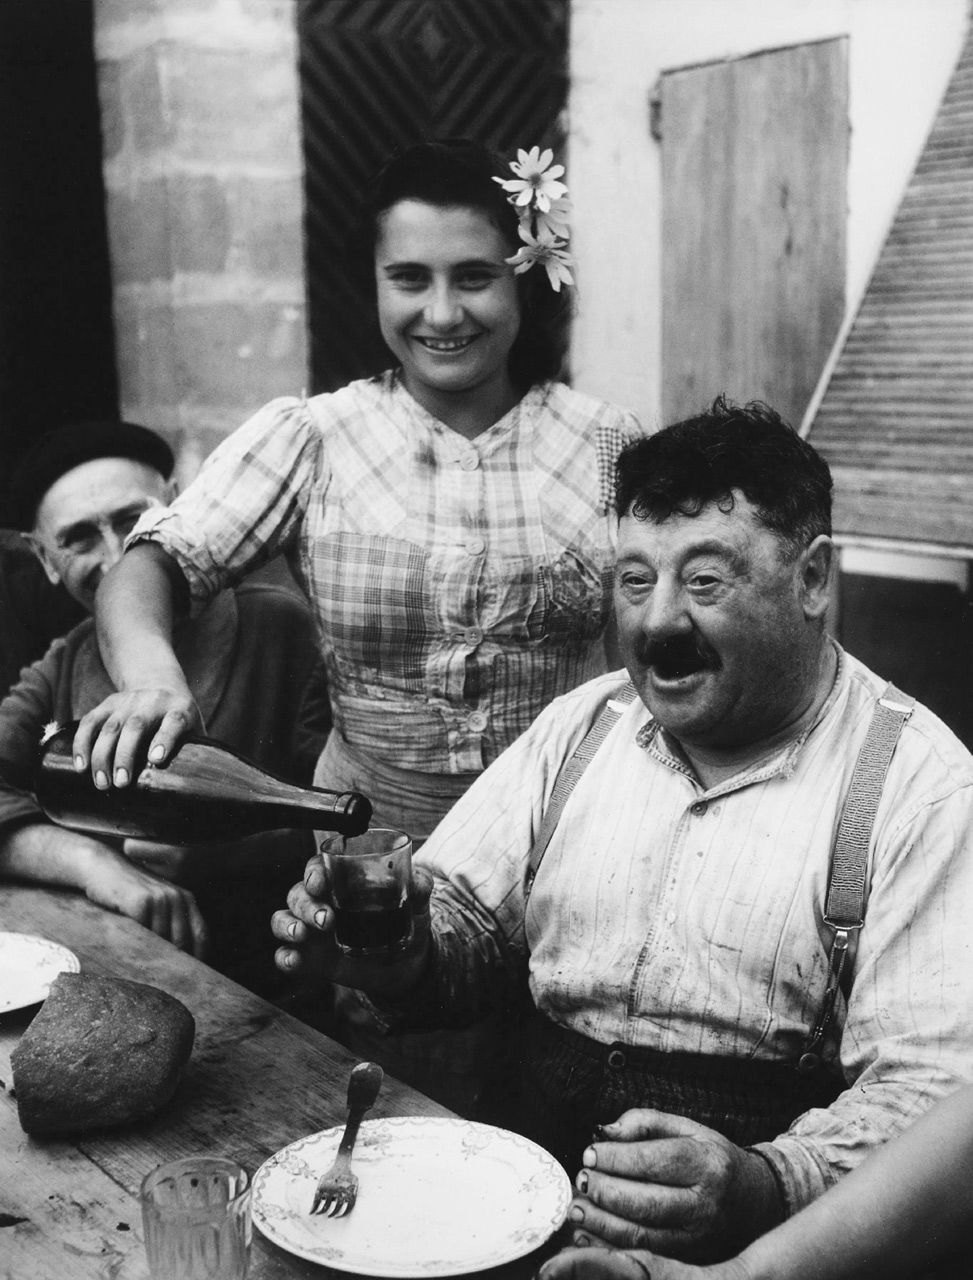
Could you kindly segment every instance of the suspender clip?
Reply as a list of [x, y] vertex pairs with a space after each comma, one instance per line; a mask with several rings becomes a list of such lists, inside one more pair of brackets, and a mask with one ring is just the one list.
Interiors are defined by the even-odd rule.
[[862, 929], [864, 921], [860, 919], [856, 924], [845, 921], [839, 922], [825, 915], [824, 922], [834, 931], [834, 937], [832, 943], [832, 952], [846, 952], [850, 944], [850, 933]]

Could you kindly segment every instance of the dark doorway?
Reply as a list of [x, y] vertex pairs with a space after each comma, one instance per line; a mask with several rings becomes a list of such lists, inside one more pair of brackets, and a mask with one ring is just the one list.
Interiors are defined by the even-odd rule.
[[312, 391], [326, 391], [386, 367], [390, 360], [373, 323], [370, 285], [349, 259], [356, 215], [368, 180], [394, 150], [432, 136], [471, 136], [514, 158], [517, 147], [561, 146], [560, 117], [567, 90], [568, 0], [301, 0], [299, 8], [300, 69], [306, 177], [306, 221], [308, 313]]
[[40, 431], [68, 420], [118, 413], [118, 400], [105, 217], [100, 123], [92, 37], [91, 0], [2, 0], [0, 16], [0, 281], [0, 526], [8, 523], [5, 482], [12, 465]]

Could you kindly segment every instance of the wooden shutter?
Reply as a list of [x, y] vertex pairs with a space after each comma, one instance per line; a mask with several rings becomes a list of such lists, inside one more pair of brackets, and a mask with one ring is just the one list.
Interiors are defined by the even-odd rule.
[[819, 407], [810, 424], [809, 438], [830, 462], [836, 481], [836, 531], [873, 538], [923, 542], [973, 550], [973, 33], [967, 42]]
[[662, 360], [663, 414], [666, 422], [700, 411], [721, 391], [736, 400], [763, 399], [795, 425], [799, 424], [839, 331], [844, 306], [847, 148], [847, 41], [833, 39], [665, 73], [661, 84], [663, 344]]

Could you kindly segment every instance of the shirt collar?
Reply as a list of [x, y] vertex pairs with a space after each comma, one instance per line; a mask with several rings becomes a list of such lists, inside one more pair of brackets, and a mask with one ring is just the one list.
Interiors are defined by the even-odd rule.
[[815, 719], [797, 736], [784, 744], [770, 755], [708, 789], [703, 788], [691, 767], [680, 754], [671, 735], [645, 710], [646, 720], [636, 732], [635, 741], [638, 746], [659, 763], [689, 779], [702, 794], [714, 798], [776, 777], [787, 778], [795, 772], [801, 752], [810, 737], [831, 714], [847, 684], [847, 663], [841, 646], [828, 637], [837, 657], [836, 673], [832, 686]]

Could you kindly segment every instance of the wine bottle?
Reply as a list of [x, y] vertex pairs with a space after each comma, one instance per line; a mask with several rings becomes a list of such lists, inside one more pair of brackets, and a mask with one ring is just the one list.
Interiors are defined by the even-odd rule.
[[338, 793], [320, 788], [296, 786], [274, 776], [219, 741], [203, 737], [187, 736], [164, 766], [146, 764], [125, 788], [96, 789], [89, 769], [79, 773], [74, 766], [72, 749], [77, 724], [50, 725], [43, 738], [35, 778], [35, 797], [47, 816], [56, 824], [78, 830], [183, 845], [202, 844], [233, 839], [280, 828], [322, 829], [353, 837], [367, 831], [372, 809], [367, 797], [355, 791]]

